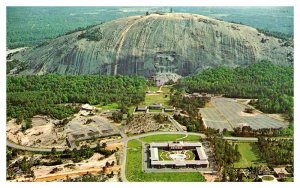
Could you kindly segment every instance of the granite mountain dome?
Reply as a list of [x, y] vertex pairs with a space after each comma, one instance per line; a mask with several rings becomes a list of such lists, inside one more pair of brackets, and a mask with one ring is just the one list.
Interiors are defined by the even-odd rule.
[[286, 65], [293, 64], [293, 47], [286, 45], [279, 39], [267, 36], [248, 26], [221, 21], [195, 14], [171, 13], [164, 13], [162, 14], [153, 14], [142, 16], [134, 16], [115, 20], [84, 30], [61, 36], [37, 47], [15, 54], [13, 58], [27, 63], [26, 69], [21, 71], [20, 74], [44, 74], [48, 73], [71, 74], [110, 74], [114, 75], [119, 74], [151, 76], [157, 73], [175, 73], [183, 76], [191, 74], [208, 67], [212, 67], [221, 65], [236, 66], [251, 64], [261, 59], [270, 59], [273, 63]]

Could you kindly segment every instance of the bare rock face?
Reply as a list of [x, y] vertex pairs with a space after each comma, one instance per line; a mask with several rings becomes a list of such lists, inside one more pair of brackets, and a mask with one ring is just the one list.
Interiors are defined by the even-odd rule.
[[47, 44], [21, 52], [13, 56], [13, 58], [27, 63], [26, 69], [21, 71], [20, 74], [44, 74], [48, 73], [71, 74], [109, 74], [114, 75], [119, 74], [149, 76], [159, 73], [175, 73], [179, 75], [184, 76], [191, 74], [208, 67], [213, 67], [221, 65], [231, 66], [232, 67], [254, 63], [258, 60], [267, 59], [276, 64], [288, 65], [294, 63], [289, 57], [293, 55], [293, 47], [288, 45], [284, 45], [280, 39], [266, 36], [255, 29], [244, 25], [235, 24], [217, 20], [199, 15], [193, 14], [171, 13], [164, 14], [151, 14], [147, 16], [136, 16], [119, 19], [96, 26], [89, 29], [62, 36], [52, 40]]

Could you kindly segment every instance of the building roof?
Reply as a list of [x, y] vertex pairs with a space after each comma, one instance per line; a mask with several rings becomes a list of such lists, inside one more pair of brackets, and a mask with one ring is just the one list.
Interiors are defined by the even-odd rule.
[[153, 142], [149, 144], [150, 146], [150, 148], [155, 147], [168, 147], [168, 143], [166, 142]]
[[[207, 156], [203, 148], [202, 149], [202, 144], [199, 142], [190, 142], [177, 141], [173, 142], [153, 142], [149, 144], [150, 146], [151, 164], [154, 165], [174, 165], [180, 167], [180, 166], [193, 165], [200, 165], [204, 164], [208, 165], [209, 164]], [[158, 152], [158, 148], [161, 147], [175, 147], [173, 146], [191, 147], [195, 147], [199, 157], [199, 160], [189, 160], [179, 161], [175, 160], [165, 161], [160, 161], [159, 159]]]
[[208, 159], [206, 154], [203, 148], [201, 147], [196, 147], [196, 150], [200, 160], [207, 160]]
[[190, 165], [196, 165], [207, 164], [208, 166], [209, 162], [207, 160], [203, 161], [197, 160], [191, 160], [177, 161], [173, 161], [169, 160], [171, 161], [151, 161], [151, 165], [172, 165], [181, 166], [185, 166], [189, 164]]
[[159, 160], [158, 153], [158, 148], [150, 148], [151, 156], [151, 161], [158, 161]]
[[137, 105], [136, 110], [143, 110], [143, 111], [147, 110], [148, 107], [146, 106], [138, 106]]
[[175, 110], [175, 107], [164, 107], [165, 110]]
[[168, 143], [169, 147], [181, 146], [182, 147], [186, 144], [182, 142], [184, 141], [171, 141], [169, 142]]
[[277, 174], [287, 174], [285, 175], [289, 174], [291, 174], [287, 172], [285, 168], [286, 167], [281, 167], [279, 168], [273, 168], [274, 172]]
[[171, 141], [167, 142], [154, 142], [150, 143], [150, 147], [172, 147], [176, 146], [189, 147], [202, 147], [202, 144], [199, 142], [191, 142], [175, 141]]
[[150, 107], [162, 107], [162, 104], [152, 104], [150, 105], [148, 106]]
[[88, 104], [84, 104], [84, 106], [83, 104], [81, 108], [85, 110], [92, 110], [96, 107], [94, 107]]

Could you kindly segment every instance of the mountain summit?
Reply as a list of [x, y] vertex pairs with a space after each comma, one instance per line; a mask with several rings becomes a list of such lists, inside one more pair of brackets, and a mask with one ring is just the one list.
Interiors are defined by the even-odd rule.
[[44, 74], [48, 73], [71, 74], [109, 74], [113, 75], [120, 74], [132, 75], [151, 76], [157, 73], [174, 73], [183, 76], [189, 75], [206, 68], [224, 65], [232, 67], [251, 64], [262, 59], [267, 59], [276, 64], [288, 65], [292, 64], [293, 47], [287, 44], [282, 40], [259, 33], [256, 29], [248, 26], [222, 21], [199, 15], [194, 14], [176, 13], [155, 13], [147, 15], [127, 17], [112, 21], [83, 30], [64, 35], [31, 49], [16, 54], [12, 58], [20, 61], [26, 63], [26, 68], [19, 73], [22, 74]]

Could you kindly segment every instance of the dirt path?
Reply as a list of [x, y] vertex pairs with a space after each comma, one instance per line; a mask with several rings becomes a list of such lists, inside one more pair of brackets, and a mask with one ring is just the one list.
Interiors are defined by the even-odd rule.
[[207, 182], [213, 182], [217, 180], [218, 179], [220, 178], [216, 175], [204, 174], [202, 174], [205, 178]]
[[111, 144], [107, 145], [106, 149], [111, 150], [118, 148], [120, 148], [118, 149], [122, 148], [123, 143], [120, 142], [120, 143]]
[[[102, 168], [89, 168], [91, 169], [79, 170], [67, 172], [58, 173], [54, 174], [49, 174], [44, 176], [36, 177], [34, 180], [34, 181], [39, 182], [52, 181], [60, 179], [66, 179], [68, 177], [75, 177], [89, 173], [91, 174], [95, 174], [102, 170]], [[112, 166], [114, 167], [107, 168], [106, 173], [110, 173], [111, 171], [115, 171], [113, 172], [120, 170], [120, 166]]]

